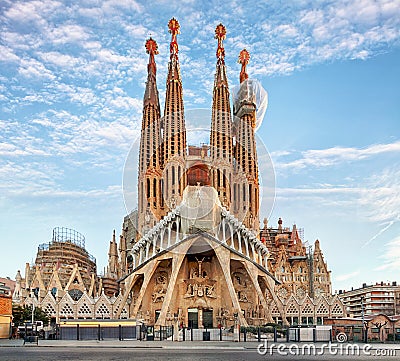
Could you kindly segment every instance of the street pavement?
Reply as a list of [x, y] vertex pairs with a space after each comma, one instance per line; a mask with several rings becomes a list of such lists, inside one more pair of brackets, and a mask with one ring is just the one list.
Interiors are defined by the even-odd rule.
[[[256, 341], [241, 342], [223, 341], [185, 341], [177, 342], [167, 340], [161, 341], [118, 340], [104, 340], [100, 341], [94, 340], [39, 340], [37, 345], [28, 343], [24, 345], [24, 339], [0, 339], [0, 347], [81, 347], [85, 348], [89, 347], [102, 348], [131, 348], [170, 349], [234, 349], [238, 350], [245, 349], [256, 349], [261, 344]], [[372, 350], [383, 349], [398, 350], [400, 360], [400, 343], [374, 343], [370, 345]], [[292, 345], [296, 345], [300, 348], [306, 344], [309, 345], [313, 343], [274, 343], [268, 340], [267, 348], [270, 348], [273, 344], [275, 349], [279, 345], [284, 345], [280, 347], [288, 348]], [[337, 343], [334, 345], [343, 345], [344, 348], [347, 345], [358, 345], [361, 350], [365, 344], [361, 343], [358, 344], [354, 343]], [[316, 348], [319, 350], [324, 343], [314, 343]], [[264, 349], [266, 344], [262, 342]]]
[[[162, 360], [181, 361], [198, 360], [209, 361], [222, 360], [237, 361], [298, 359], [305, 360], [355, 360], [360, 361], [373, 360], [377, 358], [381, 360], [400, 360], [400, 344], [370, 344], [332, 343], [334, 353], [323, 343], [291, 343], [273, 344], [270, 340], [267, 344], [256, 342], [202, 341], [191, 341], [179, 342], [169, 341], [107, 340], [101, 341], [91, 340], [87, 341], [67, 340], [39, 340], [38, 344], [24, 344], [22, 339], [13, 340], [4, 339], [0, 341], [0, 361], [39, 360], [43, 361], [58, 360], [94, 360], [98, 361], [115, 360], [125, 360], [158, 361]], [[359, 350], [358, 354], [354, 353], [355, 347]], [[367, 345], [367, 352], [363, 352]]]
[[[301, 343], [287, 343], [275, 345], [271, 352], [271, 341], [267, 345], [256, 342], [196, 341], [175, 342], [171, 341], [138, 341], [134, 340], [126, 341], [111, 340], [107, 341], [39, 340], [39, 345], [23, 345], [23, 340], [0, 340], [0, 361], [36, 360], [47, 361], [77, 360], [98, 361], [114, 360], [167, 361], [191, 361], [195, 360], [210, 361], [223, 360], [230, 361], [275, 360], [293, 359], [298, 360], [346, 360], [369, 361], [377, 359], [382, 360], [400, 360], [400, 344], [372, 344], [368, 354], [362, 351], [357, 354], [342, 354], [349, 347], [351, 352], [356, 345], [361, 351], [365, 344], [331, 344], [342, 348], [342, 352], [338, 347], [333, 354], [326, 348], [326, 344], [320, 343], [311, 344]], [[314, 347], [314, 353], [310, 352], [310, 346]], [[300, 352], [305, 345], [306, 352]]]

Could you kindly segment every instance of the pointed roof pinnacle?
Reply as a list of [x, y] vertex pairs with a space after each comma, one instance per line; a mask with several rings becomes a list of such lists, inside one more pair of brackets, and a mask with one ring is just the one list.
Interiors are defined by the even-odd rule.
[[180, 25], [178, 21], [174, 18], [173, 18], [169, 21], [168, 25], [169, 31], [172, 35], [170, 46], [170, 56], [172, 60], [172, 56], [177, 58], [178, 51], [179, 52], [177, 40], [177, 35], [180, 34]]
[[240, 53], [238, 59], [238, 63], [240, 63], [242, 65], [240, 75], [240, 83], [241, 83], [247, 79], [248, 79], [248, 75], [246, 71], [246, 66], [249, 62], [250, 58], [250, 53], [245, 49], [243, 49]]
[[159, 54], [158, 50], [158, 46], [156, 41], [150, 37], [146, 42], [145, 46], [146, 50], [146, 53], [149, 54], [148, 73], [152, 72], [152, 73], [156, 74], [156, 65], [154, 55], [155, 55]]
[[223, 46], [223, 42], [226, 38], [226, 30], [225, 26], [221, 23], [216, 27], [215, 32], [215, 37], [218, 41], [218, 46], [217, 50], [216, 55], [218, 62], [224, 63], [225, 51]]

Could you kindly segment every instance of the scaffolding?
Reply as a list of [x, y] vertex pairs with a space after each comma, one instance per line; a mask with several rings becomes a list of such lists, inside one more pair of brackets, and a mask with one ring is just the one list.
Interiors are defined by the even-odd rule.
[[84, 249], [85, 249], [85, 236], [75, 230], [69, 228], [63, 227], [55, 227], [53, 230], [52, 242], [58, 242], [62, 243], [69, 242], [74, 244]]
[[82, 277], [86, 287], [89, 287], [91, 280], [91, 274], [96, 272], [96, 260], [93, 256], [89, 254], [85, 248], [85, 237], [80, 233], [72, 229], [64, 227], [57, 227], [53, 229], [52, 237], [52, 241], [39, 245], [35, 263], [40, 269], [44, 283], [49, 282], [53, 273], [53, 266], [57, 267], [61, 282], [65, 285], [71, 274], [74, 265], [77, 264], [81, 272]]

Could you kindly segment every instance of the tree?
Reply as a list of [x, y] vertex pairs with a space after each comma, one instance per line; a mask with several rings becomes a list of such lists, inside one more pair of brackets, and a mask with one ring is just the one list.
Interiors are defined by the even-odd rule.
[[378, 327], [379, 336], [379, 340], [382, 341], [381, 335], [381, 331], [382, 327], [383, 327], [388, 323], [387, 319], [384, 323], [381, 322], [377, 323], [379, 322], [373, 323], [375, 322], [371, 322], [377, 329]]
[[[32, 316], [32, 307], [30, 306], [13, 305], [12, 311], [13, 317], [13, 323], [17, 326], [23, 325], [26, 322], [31, 322]], [[35, 307], [34, 314], [34, 320], [37, 321], [43, 321], [43, 324], [47, 324], [49, 322], [49, 318], [46, 312], [45, 312], [39, 307]]]

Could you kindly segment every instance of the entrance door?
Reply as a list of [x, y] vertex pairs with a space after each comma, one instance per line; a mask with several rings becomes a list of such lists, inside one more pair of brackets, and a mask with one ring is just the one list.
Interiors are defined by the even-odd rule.
[[204, 328], [213, 328], [213, 311], [212, 309], [210, 310], [203, 310], [203, 324]]
[[190, 328], [197, 329], [198, 327], [198, 309], [196, 308], [189, 308], [188, 311], [188, 327]]

